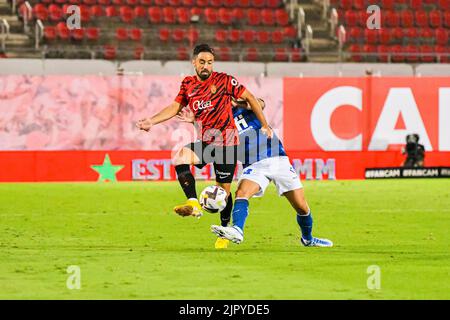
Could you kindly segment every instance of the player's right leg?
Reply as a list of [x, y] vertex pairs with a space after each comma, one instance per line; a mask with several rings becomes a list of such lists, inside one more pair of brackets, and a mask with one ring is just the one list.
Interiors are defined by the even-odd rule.
[[180, 149], [175, 155], [172, 160], [176, 170], [179, 183], [185, 194], [187, 199], [186, 203], [174, 207], [174, 211], [181, 216], [187, 216], [191, 215], [197, 217], [202, 217], [202, 210], [198, 200], [195, 183], [195, 179], [190, 170], [190, 165], [196, 165], [201, 164], [203, 145], [199, 140], [198, 142], [192, 143]]

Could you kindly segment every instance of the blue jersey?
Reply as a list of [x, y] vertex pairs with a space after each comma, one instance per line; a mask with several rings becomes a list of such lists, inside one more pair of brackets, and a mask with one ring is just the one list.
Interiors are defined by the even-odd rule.
[[261, 132], [261, 123], [253, 112], [253, 111], [242, 108], [236, 107], [233, 110], [233, 115], [235, 123], [239, 133], [239, 140], [240, 140], [238, 160], [242, 162], [244, 168], [258, 161], [271, 157], [286, 156], [285, 150], [280, 140], [274, 133], [272, 139], [269, 138]]

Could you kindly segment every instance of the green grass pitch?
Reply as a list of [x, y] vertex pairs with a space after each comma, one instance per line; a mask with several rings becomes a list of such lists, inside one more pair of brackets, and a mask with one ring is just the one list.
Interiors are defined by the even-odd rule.
[[[244, 242], [220, 251], [214, 249], [215, 237], [209, 230], [211, 224], [219, 224], [219, 215], [206, 214], [200, 219], [179, 217], [172, 212], [173, 206], [185, 201], [177, 182], [10, 184], [0, 184], [0, 299], [331, 299], [450, 299], [450, 184], [448, 179], [418, 180], [358, 181], [304, 181], [306, 195], [313, 211], [314, 235], [334, 240], [334, 248], [304, 248], [299, 243], [299, 232], [294, 213], [285, 199], [278, 197], [273, 186], [268, 189], [264, 198], [251, 200]], [[81, 289], [67, 289], [67, 266], [79, 266], [81, 274]], [[381, 289], [368, 289], [368, 266], [379, 266]], [[198, 183], [198, 191], [212, 182]]]

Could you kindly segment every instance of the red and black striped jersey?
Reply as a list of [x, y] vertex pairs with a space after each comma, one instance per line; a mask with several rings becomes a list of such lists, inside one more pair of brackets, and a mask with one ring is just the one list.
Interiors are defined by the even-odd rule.
[[213, 72], [207, 80], [201, 81], [195, 76], [188, 76], [182, 81], [180, 89], [175, 101], [184, 106], [188, 106], [193, 111], [196, 120], [199, 124], [201, 128], [200, 132], [202, 141], [216, 145], [221, 145], [230, 146], [239, 144], [239, 138], [233, 117], [231, 100], [234, 98], [239, 99], [246, 89], [233, 77], [224, 73]]

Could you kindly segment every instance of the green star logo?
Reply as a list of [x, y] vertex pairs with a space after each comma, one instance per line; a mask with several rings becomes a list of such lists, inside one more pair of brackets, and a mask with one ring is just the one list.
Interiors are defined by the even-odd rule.
[[106, 154], [102, 165], [91, 165], [91, 168], [96, 171], [99, 175], [98, 182], [102, 182], [107, 181], [115, 182], [117, 181], [116, 174], [125, 166], [121, 165], [112, 165], [108, 154]]

